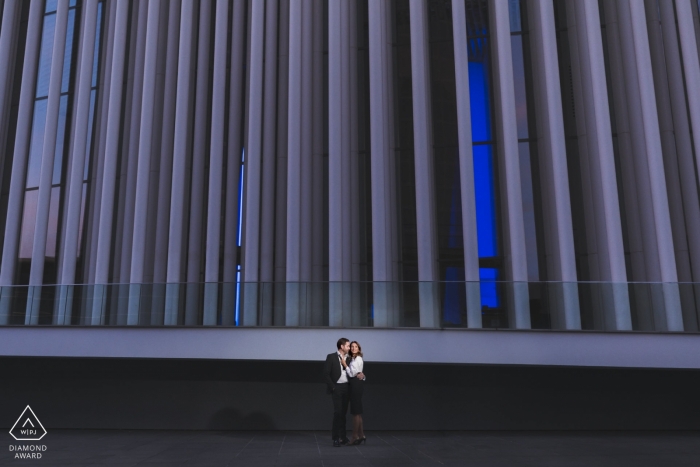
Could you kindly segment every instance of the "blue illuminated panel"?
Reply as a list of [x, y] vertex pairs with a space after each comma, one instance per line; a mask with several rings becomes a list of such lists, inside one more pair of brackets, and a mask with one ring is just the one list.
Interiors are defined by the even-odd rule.
[[491, 141], [490, 105], [489, 100], [488, 84], [483, 62], [469, 62], [469, 80], [471, 108], [472, 138], [473, 142], [480, 142]]
[[499, 305], [499, 300], [496, 281], [498, 280], [498, 269], [494, 268], [479, 268], [480, 282], [481, 306], [487, 306], [491, 308], [497, 308]]
[[[489, 144], [475, 144], [473, 148], [473, 155], [478, 247], [479, 258], [491, 258], [498, 256], [497, 233], [494, 164], [493, 146]], [[488, 142], [492, 141], [491, 126], [491, 117], [488, 81], [484, 62], [469, 62], [470, 97], [471, 105], [472, 137], [474, 143]], [[481, 292], [481, 306], [499, 307], [499, 300], [496, 283], [494, 281], [498, 280], [498, 270], [494, 268], [480, 268]]]
[[[490, 97], [488, 84], [487, 65], [480, 59], [469, 63], [469, 76], [472, 132], [473, 150], [478, 247], [479, 258], [493, 258], [498, 256], [494, 160], [492, 139]], [[464, 284], [464, 269], [460, 267], [446, 267], [443, 307], [443, 319], [445, 323], [460, 324], [462, 320], [460, 313], [466, 308]], [[495, 268], [480, 268], [480, 277], [481, 305], [491, 308], [498, 308], [500, 304], [496, 282], [499, 278], [499, 270]], [[452, 195], [450, 214], [450, 226], [448, 244], [448, 248], [459, 248], [461, 241], [459, 234], [459, 212], [460, 208], [459, 191], [459, 181], [456, 181]]]

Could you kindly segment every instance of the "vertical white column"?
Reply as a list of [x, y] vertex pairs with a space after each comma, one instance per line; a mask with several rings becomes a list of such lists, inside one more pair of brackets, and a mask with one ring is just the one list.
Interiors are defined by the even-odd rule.
[[235, 314], [235, 292], [237, 268], [239, 189], [239, 183], [242, 149], [242, 134], [244, 70], [243, 66], [245, 54], [246, 12], [246, 0], [235, 0], [233, 4], [233, 21], [231, 51], [231, 69], [229, 86], [230, 92], [227, 165], [224, 224], [224, 251], [223, 272], [224, 288], [222, 296], [222, 323], [229, 325], [234, 324]]
[[685, 76], [688, 112], [690, 116], [691, 127], [696, 160], [696, 169], [699, 177], [700, 175], [700, 91], [696, 85], [700, 80], [700, 61], [698, 57], [698, 48], [695, 36], [695, 32], [691, 4], [691, 0], [675, 0], [677, 24], [678, 26], [678, 35], [681, 47], [684, 74]]
[[312, 94], [311, 98], [312, 102], [311, 133], [312, 174], [311, 229], [310, 235], [312, 248], [310, 258], [312, 263], [310, 293], [310, 320], [307, 324], [314, 326], [321, 326], [324, 322], [324, 316], [327, 312], [327, 308], [324, 304], [325, 288], [324, 279], [325, 257], [327, 253], [324, 242], [324, 234], [327, 230], [327, 215], [324, 211], [324, 164], [325, 166], [323, 147], [325, 114], [324, 109], [324, 33], [325, 29], [323, 20], [325, 0], [311, 0], [312, 15], [310, 17], [310, 27], [312, 31], [312, 75], [311, 80]]
[[[95, 271], [95, 282], [100, 288], [100, 297], [104, 293], [103, 288], [109, 279], [110, 254], [112, 239], [112, 228], [114, 213], [114, 201], [120, 129], [124, 69], [125, 65], [126, 37], [129, 6], [127, 2], [120, 2], [117, 6], [115, 25], [115, 38], [112, 59], [108, 109], [106, 142], [105, 146], [104, 167], [100, 212], [98, 228], [97, 253]], [[103, 324], [104, 320], [102, 303], [94, 303], [91, 324]]]
[[[172, 172], [171, 157], [162, 158], [163, 148], [172, 144], [172, 139], [164, 144], [162, 137], [163, 133], [165, 101], [166, 97], [165, 92], [168, 52], [168, 27], [170, 20], [170, 7], [179, 7], [179, 2], [170, 3], [166, 1], [161, 3], [160, 14], [160, 23], [158, 39], [159, 44], [156, 61], [156, 77], [155, 116], [152, 131], [153, 131], [150, 171], [149, 193], [147, 211], [146, 246], [144, 265], [143, 282], [148, 285], [149, 297], [143, 302], [149, 316], [148, 322], [159, 325], [163, 323], [162, 301], [164, 297], [162, 285], [156, 286], [154, 281], [156, 256], [155, 251], [160, 189], [159, 184], [162, 170], [168, 170], [168, 179]], [[161, 305], [155, 309], [153, 300], [156, 296], [160, 300], [154, 304]], [[179, 24], [179, 12], [174, 14], [177, 18]], [[175, 97], [172, 92], [170, 98], [174, 101]], [[167, 167], [163, 168], [164, 163]]]
[[[132, 101], [131, 113], [129, 120], [129, 135], [126, 186], [124, 194], [124, 213], [122, 223], [122, 240], [119, 279], [121, 283], [129, 283], [131, 274], [131, 264], [134, 228], [134, 216], [136, 205], [143, 201], [136, 198], [136, 189], [138, 174], [140, 133], [141, 127], [141, 108], [143, 104], [143, 88], [144, 80], [147, 26], [148, 16], [148, 2], [138, 2], [138, 16], [136, 36], [135, 54], [132, 90], [131, 96], [127, 95]], [[127, 313], [125, 309], [128, 304], [123, 300], [129, 296], [123, 293], [120, 297], [119, 312], [120, 324], [126, 324]]]
[[530, 4], [531, 39], [533, 62], [533, 73], [535, 77], [535, 101], [537, 109], [538, 135], [542, 178], [550, 194], [545, 202], [551, 226], [550, 232], [551, 236], [547, 241], [552, 257], [549, 266], [552, 280], [562, 282], [561, 293], [556, 293], [556, 308], [561, 311], [558, 317], [558, 328], [567, 329], [580, 329], [581, 325], [572, 220], [564, 127], [553, 3], [542, 0], [536, 0]]
[[[77, 257], [82, 199], [84, 168], [87, 150], [88, 128], [90, 105], [92, 71], [94, 59], [98, 0], [88, 0], [85, 5], [85, 20], [81, 44], [80, 63], [76, 92], [76, 98], [74, 109], [76, 114], [73, 147], [71, 154], [71, 168], [68, 180], [65, 226], [65, 239], [62, 254], [63, 259], [60, 276], [62, 284], [70, 284], [74, 283]], [[68, 290], [63, 286], [60, 292], [60, 302], [58, 312], [58, 322], [63, 323], [66, 315], [72, 308], [72, 302], [69, 298]]]
[[312, 161], [312, 72], [313, 36], [311, 27], [313, 16], [313, 3], [309, 0], [304, 0], [299, 3], [290, 5], [290, 32], [288, 136], [287, 234], [287, 258], [286, 325], [291, 326], [306, 324], [307, 296], [308, 283], [311, 279], [312, 251], [316, 246], [312, 245]]
[[[16, 42], [20, 23], [20, 0], [7, 0], [3, 5], [2, 25], [0, 31], [0, 63], [7, 63], [0, 71], [0, 147], [7, 148], [6, 136], [8, 131], [9, 115], [11, 96], [10, 92], [12, 79], [15, 69], [14, 63], [17, 52]], [[0, 280], [0, 324], [6, 324], [9, 318], [10, 292], [5, 283]], [[4, 176], [4, 169], [0, 167], [0, 177]], [[30, 39], [31, 35], [27, 35], [27, 45], [31, 44]], [[16, 246], [14, 252], [16, 253]]]
[[301, 206], [302, 198], [301, 194], [302, 174], [301, 170], [302, 160], [301, 148], [302, 116], [302, 37], [303, 3], [290, 3], [289, 14], [289, 71], [288, 110], [288, 159], [287, 182], [287, 213], [286, 278], [287, 283], [286, 298], [286, 314], [285, 325], [290, 326], [296, 326], [300, 324], [299, 302], [301, 274], [301, 222], [302, 210]]
[[348, 86], [349, 73], [343, 67], [346, 50], [345, 19], [343, 12], [348, 3], [341, 0], [330, 0], [329, 5], [328, 23], [329, 39], [329, 79], [328, 83], [329, 127], [329, 189], [329, 326], [343, 326], [343, 282], [350, 279], [344, 275], [345, 247], [350, 235], [349, 226], [344, 224], [345, 213], [348, 209], [344, 195], [344, 185], [348, 184], [347, 177], [351, 174], [343, 172], [344, 158], [349, 157], [345, 152], [344, 142], [348, 139], [346, 126], [350, 123], [344, 107], [349, 104], [349, 99], [345, 99], [345, 91]]
[[[605, 22], [605, 33], [607, 38], [608, 66], [611, 87], [610, 100], [614, 110], [611, 114], [615, 116], [613, 130], [616, 134], [617, 152], [622, 194], [620, 201], [623, 205], [619, 214], [624, 215], [626, 223], [626, 236], [625, 253], [629, 271], [628, 280], [633, 282], [658, 281], [658, 260], [654, 245], [654, 233], [652, 208], [649, 190], [647, 167], [637, 155], [646, 153], [640, 114], [639, 94], [634, 57], [634, 49], [629, 14], [618, 15], [617, 7], [619, 2], [602, 2]], [[654, 313], [661, 313], [663, 309], [663, 301], [660, 293], [651, 294], [653, 288], [647, 285], [635, 285], [630, 288], [635, 304], [634, 310], [637, 317], [637, 328], [644, 330], [654, 329]], [[627, 20], [620, 22], [617, 16], [621, 16]]]
[[[580, 182], [584, 219], [583, 223], [586, 230], [586, 242], [585, 255], [581, 259], [588, 263], [588, 280], [601, 282], [601, 269], [598, 245], [599, 226], [595, 217], [600, 214], [595, 208], [593, 188], [595, 179], [592, 173], [591, 159], [593, 152], [589, 149], [584, 92], [582, 66], [580, 57], [578, 36], [579, 26], [576, 19], [576, 9], [574, 4], [567, 3], [566, 9], [571, 72], [574, 105], [579, 110], [574, 115], [576, 127], [576, 150], [578, 158], [578, 164], [576, 168], [580, 170]], [[615, 321], [613, 293], [614, 288], [611, 284], [590, 285], [591, 310], [593, 317], [593, 326], [598, 329], [615, 328]]]
[[167, 51], [162, 132], [161, 139], [162, 143], [161, 150], [157, 220], [155, 249], [154, 282], [158, 283], [165, 282], [166, 276], [168, 245], [168, 228], [170, 209], [170, 194], [172, 182], [172, 172], [174, 141], [175, 111], [178, 69], [178, 51], [181, 4], [181, 0], [173, 0], [168, 3], [169, 10], [167, 32]]
[[140, 291], [143, 280], [148, 205], [151, 155], [153, 135], [154, 108], [156, 89], [156, 66], [158, 46], [159, 27], [161, 0], [149, 0], [148, 7], [143, 85], [139, 138], [137, 176], [136, 182], [134, 220], [130, 278], [131, 288], [128, 311], [127, 324], [138, 324], [139, 317]]
[[26, 175], [26, 168], [30, 141], [38, 63], [39, 57], [43, 16], [43, 2], [36, 1], [31, 4], [24, 57], [17, 124], [15, 139], [5, 230], [2, 260], [0, 267], [0, 287], [2, 287], [2, 296], [0, 300], [0, 323], [6, 323], [9, 315], [9, 290], [6, 286], [12, 285], [14, 278], [17, 260]]
[[[83, 176], [85, 169], [85, 161], [88, 151], [87, 142], [88, 138], [90, 111], [90, 87], [92, 80], [92, 67], [94, 60], [96, 28], [97, 24], [97, 0], [88, 0], [85, 5], [85, 18], [82, 25], [77, 83], [75, 101], [73, 108], [75, 115], [72, 148], [69, 163], [70, 168], [65, 189], [67, 191], [64, 222], [64, 233], [63, 248], [61, 254], [61, 263], [58, 277], [61, 284], [73, 284], [75, 280], [75, 272], [79, 246], [77, 241], [80, 237], [80, 217], [82, 204], [83, 184]], [[58, 323], [63, 323], [73, 308], [73, 288], [61, 287], [59, 293], [59, 303], [55, 318]]]
[[56, 20], [54, 33], [46, 117], [36, 212], [31, 265], [29, 283], [30, 287], [27, 301], [26, 324], [38, 324], [41, 286], [43, 282], [46, 244], [51, 193], [58, 125], [59, 110], [68, 17], [69, 0], [58, 0]]
[[[597, 250], [596, 228], [591, 189], [591, 176], [585, 118], [582, 78], [577, 35], [578, 30], [575, 7], [572, 3], [566, 3], [567, 37], [569, 44], [572, 90], [574, 105], [581, 111], [574, 115], [576, 127], [576, 150], [579, 160], [576, 169], [580, 169], [581, 190], [583, 209], [584, 225], [586, 232], [585, 258], [588, 268], [588, 278], [592, 281], [600, 281], [599, 264]], [[594, 326], [601, 326], [602, 313], [597, 313], [601, 309], [600, 300], [596, 299], [593, 306]]]
[[258, 325], [258, 298], [260, 227], [262, 149], [263, 83], [263, 58], [265, 43], [265, 1], [252, 2], [250, 44], [249, 80], [248, 84], [249, 114], [248, 133], [245, 160], [246, 172], [245, 176], [244, 217], [244, 232], [242, 273], [244, 285], [243, 298], [243, 324], [249, 326]]
[[368, 10], [369, 28], [370, 108], [371, 146], [372, 220], [372, 260], [374, 288], [374, 326], [379, 327], [393, 326], [397, 324], [395, 309], [397, 305], [394, 290], [398, 276], [398, 270], [395, 263], [397, 248], [395, 244], [397, 240], [396, 233], [394, 205], [395, 200], [393, 174], [394, 169], [392, 149], [393, 125], [391, 90], [391, 64], [389, 46], [390, 37], [388, 29], [390, 21], [387, 14], [388, 2], [375, 1], [369, 3]]
[[[351, 83], [351, 53], [350, 44], [351, 34], [350, 29], [355, 26], [351, 21], [350, 9], [355, 6], [348, 2], [341, 2], [341, 21], [340, 25], [341, 43], [341, 88], [340, 92], [341, 106], [341, 124], [340, 183], [339, 187], [341, 200], [340, 215], [340, 222], [342, 239], [339, 248], [342, 269], [340, 281], [341, 307], [342, 313], [339, 325], [348, 326], [352, 324], [352, 300], [350, 282], [352, 278], [352, 205], [352, 192], [351, 183], [352, 171], [351, 148], [352, 144]], [[329, 252], [334, 250], [329, 248]]]
[[226, 85], [226, 74], [228, 27], [228, 0], [216, 0], [214, 56], [214, 68], [212, 96], [211, 144], [209, 172], [205, 275], [204, 308], [203, 325], [215, 325], [217, 321], [220, 247], [222, 204], [221, 194], [223, 186], [224, 128]]
[[[621, 170], [624, 199], [624, 213], [627, 219], [627, 239], [631, 257], [630, 280], [659, 282], [659, 258], [657, 250], [649, 171], [645, 161], [647, 150], [644, 133], [639, 80], [629, 5], [624, 1], [604, 2], [610, 63], [619, 63], [623, 66], [612, 67], [610, 71], [613, 87], [612, 98], [615, 110], [618, 150]], [[653, 329], [655, 322], [663, 321], [663, 294], [657, 287], [648, 285], [634, 285], [631, 290], [637, 300], [635, 308], [640, 329]]]
[[430, 59], [428, 49], [428, 16], [426, 0], [410, 0], [411, 53], [414, 149], [418, 263], [420, 327], [440, 327], [439, 293], [438, 284], [439, 277], [438, 266], [437, 236], [433, 157], [432, 122], [432, 112], [430, 92]]
[[[63, 268], [64, 257], [60, 253], [64, 248], [66, 240], [67, 224], [66, 226], [67, 213], [67, 209], [63, 209], [62, 217], [59, 221], [60, 227], [60, 247], [57, 243], [57, 271], [58, 269], [57, 282], [62, 285], [61, 272]], [[66, 136], [68, 139], [68, 148], [66, 160], [64, 160], [65, 166], [64, 173], [71, 174], [73, 160], [70, 156], [73, 152], [76, 136], [76, 131], [69, 130]], [[79, 32], [78, 37], [75, 38], [77, 44], [77, 56], [73, 59], [76, 64], [74, 75], [79, 78], [81, 71], [81, 63], [82, 51], [80, 46], [82, 39], [82, 33]], [[85, 8], [80, 15], [80, 19], [75, 19], [76, 28], [79, 20], [80, 25], [77, 31], [84, 31], [88, 15], [84, 14]], [[71, 129], [75, 128], [78, 116], [77, 112], [73, 112], [71, 117], [70, 126]], [[70, 292], [70, 297], [72, 300], [73, 286], [66, 286], [66, 290]], [[55, 316], [59, 313], [55, 310], [54, 314]], [[67, 319], [70, 320], [70, 314]], [[62, 194], [66, 193], [67, 189]]]
[[[94, 176], [90, 185], [90, 212], [85, 214], [89, 229], [89, 251], [86, 257], [88, 273], [87, 284], [95, 284], [95, 272], [96, 268], [102, 188], [104, 180], [104, 160], [106, 140], [108, 115], [112, 72], [112, 66], [114, 51], [115, 31], [117, 11], [117, 2], [111, 2], [105, 10], [105, 41], [103, 66], [98, 77], [98, 86], [100, 90], [97, 97], [95, 116], [97, 130], [95, 143], [96, 151]], [[104, 287], [93, 287], [93, 307], [103, 299], [102, 294]]]
[[352, 325], [352, 307], [353, 303], [352, 286], [352, 251], [354, 231], [352, 197], [353, 191], [352, 180], [353, 172], [352, 168], [353, 158], [353, 105], [353, 74], [357, 72], [351, 68], [353, 51], [351, 43], [352, 35], [352, 29], [356, 27], [356, 23], [351, 21], [353, 17], [350, 10], [356, 8], [356, 4], [348, 2], [342, 2], [342, 35], [343, 39], [342, 60], [343, 87], [342, 94], [343, 105], [342, 109], [343, 129], [342, 152], [342, 164], [341, 171], [343, 179], [342, 184], [342, 193], [343, 205], [342, 209], [343, 241], [341, 248], [343, 259], [343, 281], [342, 285], [343, 303], [342, 307], [343, 313], [343, 325], [348, 326]]
[[599, 279], [611, 283], [610, 288], [603, 293], [604, 310], [607, 326], [613, 329], [624, 330], [632, 329], [622, 237], [620, 214], [612, 140], [600, 25], [598, 3], [594, 0], [578, 0], [567, 3], [567, 9], [571, 9], [575, 16], [575, 29], [580, 70], [581, 94], [576, 106], [581, 110], [585, 131], [580, 137], [587, 141], [587, 162], [590, 166], [591, 194], [595, 223]]
[[[148, 197], [148, 221], [146, 225], [146, 256], [144, 260], [144, 283], [148, 284], [150, 298], [144, 297], [144, 303], [148, 310], [150, 325], [162, 325], [164, 321], [165, 299], [165, 270], [167, 266], [167, 251], [168, 243], [167, 232], [170, 210], [170, 191], [171, 187], [173, 130], [175, 115], [175, 81], [177, 77], [177, 47], [180, 19], [180, 0], [162, 3], [160, 11], [160, 24], [158, 38], [158, 55], [156, 69], [156, 90], [155, 111], [153, 123], [153, 141], [151, 153], [151, 172], [150, 189]], [[163, 148], [167, 148], [168, 154], [165, 154]]]
[[[638, 180], [648, 180], [648, 174], [636, 177], [636, 170], [644, 169], [639, 163], [635, 164], [635, 154], [645, 152], [640, 124], [631, 124], [631, 120], [639, 121], [639, 97], [632, 96], [628, 107], [627, 88], [635, 85], [634, 81], [628, 84], [630, 79], [634, 80], [636, 71], [630, 71], [631, 66], [622, 67], [624, 60], [628, 61], [632, 55], [631, 34], [628, 21], [625, 35], [627, 50], [623, 52], [622, 48], [621, 33], [623, 29], [618, 21], [617, 2], [603, 2], [607, 48], [609, 62], [621, 64], [610, 68], [609, 73], [613, 92], [610, 97], [614, 110], [617, 151], [619, 161], [623, 208], [621, 212], [626, 221], [627, 254], [629, 255], [630, 272], [628, 281], [648, 281], [644, 237], [649, 238], [650, 219], [649, 212], [648, 187], [637, 189]], [[652, 326], [651, 309], [652, 301], [648, 294], [648, 288], [641, 286], [633, 286], [632, 291], [635, 298], [637, 316], [642, 318], [639, 322], [640, 328], [647, 329], [645, 322], [648, 316], [648, 325]], [[652, 270], [659, 269], [652, 266]], [[624, 73], [629, 73], [629, 78]]]
[[207, 151], [207, 116], [210, 85], [210, 62], [209, 58], [210, 48], [210, 28], [212, 4], [212, 0], [202, 0], [200, 3], [197, 51], [196, 85], [194, 99], [194, 135], [193, 144], [189, 210], [189, 227], [187, 261], [187, 284], [185, 322], [189, 324], [198, 324], [198, 314], [201, 303], [202, 293], [200, 285], [202, 278], [202, 237], [203, 233], [205, 164]]
[[53, 42], [48, 97], [40, 173], [35, 229], [33, 241], [29, 286], [40, 286], [43, 282], [44, 260], [45, 254], [52, 179], [57, 136], [60, 99], [68, 18], [69, 0], [59, 0], [58, 2]]
[[460, 185], [462, 212], [462, 222], [466, 292], [467, 324], [468, 328], [478, 328], [482, 327], [477, 227], [471, 122], [471, 109], [469, 89], [468, 51], [465, 9], [464, 0], [452, 0], [452, 10], [455, 65], [457, 124], [459, 151]]
[[[674, 65], [678, 66], [678, 43], [674, 40], [675, 58], [668, 57], [668, 66], [661, 25], [661, 8], [657, 1], [645, 0], [647, 26], [656, 95], [660, 133], [673, 237], [674, 250], [679, 282], [692, 283], [692, 252], [688, 241], [686, 225], [691, 226], [698, 214], [698, 198], [692, 196], [686, 201], [683, 196], [683, 178], [679, 170], [679, 160], [682, 156], [678, 153], [677, 148], [684, 144], [686, 148], [691, 148], [689, 134], [679, 131], [677, 139], [673, 112], [671, 92], [669, 86], [669, 73], [677, 73], [681, 79], [680, 90], [683, 94], [682, 70], [674, 71]], [[696, 304], [692, 285], [679, 286], [682, 312], [684, 319], [684, 329], [690, 331], [697, 330]], [[678, 124], [678, 130], [682, 129], [684, 125]], [[684, 129], [687, 130], [687, 117]], [[694, 182], [694, 169], [691, 173]], [[689, 218], [686, 223], [686, 212]], [[675, 23], [671, 29], [675, 30]]]
[[15, 53], [15, 43], [19, 28], [19, 24], [20, 0], [6, 0], [3, 6], [2, 22], [0, 32], [0, 63], [6, 64], [0, 72], [0, 147], [6, 147], [5, 138], [7, 130], [6, 126], [9, 113], [9, 109], [11, 98], [11, 88], [9, 84], [12, 80], [11, 79], [14, 68], [12, 64]]
[[187, 160], [187, 141], [190, 109], [189, 98], [189, 91], [191, 83], [191, 73], [193, 30], [194, 0], [183, 0], [181, 14], [176, 104], [172, 184], [170, 211], [170, 224], [168, 240], [168, 251], [167, 280], [165, 312], [165, 324], [173, 325], [177, 324], [179, 304], [179, 284], [181, 280], [184, 221], [186, 172]]
[[358, 117], [359, 107], [358, 58], [358, 3], [352, 3], [349, 8], [349, 41], [350, 57], [349, 76], [350, 98], [350, 217], [351, 267], [351, 325], [357, 327], [367, 323], [366, 308], [363, 302], [364, 284], [361, 283], [362, 256], [360, 223], [361, 215], [360, 168], [359, 145], [359, 121]]
[[[673, 2], [660, 2], [657, 7], [661, 17], [661, 31], [663, 38], [663, 69], [667, 71], [673, 128], [682, 196], [683, 200], [682, 205], [685, 218], [684, 233], [688, 241], [689, 255], [680, 253], [689, 260], [693, 275], [688, 279], [680, 278], [681, 281], [692, 281], [697, 282], [700, 275], [700, 242], [693, 241], [694, 233], [700, 231], [700, 201], [698, 201], [695, 163], [693, 155], [693, 142], [690, 131], [689, 116], [687, 110], [685, 85], [683, 77], [683, 68], [679, 46], [674, 7]], [[655, 14], [657, 5], [655, 1], [654, 6]], [[700, 304], [696, 304], [695, 310], [699, 308]], [[662, 122], [665, 116], [660, 115]]]
[[386, 172], [388, 189], [388, 202], [387, 211], [389, 216], [391, 263], [391, 281], [387, 283], [389, 294], [389, 325], [393, 327], [399, 327], [401, 319], [401, 298], [403, 291], [403, 284], [398, 282], [401, 277], [399, 260], [401, 256], [399, 249], [400, 234], [399, 229], [399, 188], [397, 184], [397, 163], [396, 158], [397, 150], [394, 109], [396, 100], [394, 96], [395, 88], [393, 65], [394, 35], [393, 5], [389, 2], [384, 2], [382, 10], [383, 40], [383, 56], [385, 69], [384, 78], [385, 93], [387, 97], [384, 101], [386, 119], [384, 132], [387, 136], [384, 140], [386, 154], [388, 154], [388, 167], [391, 169]]
[[529, 298], [527, 279], [527, 264], [522, 201], [515, 103], [508, 5], [504, 2], [489, 0], [489, 9], [492, 45], [497, 138], [496, 149], [498, 153], [500, 185], [502, 196], [504, 238], [503, 243], [507, 280], [512, 282], [508, 308], [510, 326], [519, 329], [530, 329]]
[[660, 134], [658, 117], [648, 36], [646, 26], [644, 4], [636, 1], [627, 1], [631, 22], [634, 44], [634, 52], [636, 60], [643, 133], [646, 147], [646, 160], [641, 161], [648, 165], [649, 183], [655, 238], [654, 253], [658, 256], [659, 278], [663, 284], [663, 298], [665, 313], [665, 326], [668, 331], [683, 331], [683, 325], [673, 240]]
[[[630, 265], [628, 279], [633, 282], [654, 280], [655, 275], [658, 271], [658, 259], [654, 251], [654, 234], [648, 183], [649, 175], [646, 171], [646, 166], [638, 155], [646, 152], [640, 114], [639, 89], [637, 82], [632, 34], [628, 11], [618, 15], [619, 1], [603, 3], [609, 62], [621, 64], [609, 68], [610, 80], [612, 85], [611, 100], [614, 110], [616, 139], [622, 187], [621, 213], [626, 219], [626, 254]], [[630, 289], [635, 299], [635, 310], [639, 329], [654, 329], [654, 314], [662, 312], [663, 304], [658, 300], [660, 294], [651, 294], [651, 286], [634, 284]]]
[[300, 315], [300, 325], [311, 325], [312, 272], [313, 252], [322, 245], [313, 245], [313, 186], [315, 182], [313, 178], [313, 157], [312, 153], [313, 115], [313, 0], [302, 0], [302, 44], [301, 107], [301, 200], [300, 245], [301, 250], [300, 261], [300, 276], [302, 283], [302, 294], [299, 301]]
[[[130, 186], [128, 174], [135, 170], [136, 165], [130, 157], [130, 151], [131, 139], [138, 137], [133, 133], [138, 130], [138, 125], [134, 128], [131, 122], [137, 121], [140, 114], [134, 117], [134, 106], [138, 104], [134, 99], [137, 49], [139, 31], [144, 32], [146, 27], [137, 27], [142, 21], [141, 16], [145, 16], [147, 12], [147, 3], [143, 2], [138, 8], [130, 6], [128, 22], [137, 26], [128, 28], [128, 33], [126, 55], [126, 81], [124, 85], [124, 123], [121, 130], [120, 139], [120, 155], [118, 165], [116, 211], [113, 242], [115, 246], [110, 268], [113, 281], [118, 284], [128, 282], [128, 277], [123, 276], [124, 269], [122, 265], [125, 255], [129, 260], [131, 249], [123, 248], [125, 236], [124, 222], [127, 202], [127, 191]], [[111, 306], [114, 312], [110, 313], [110, 322], [124, 324], [126, 315], [123, 311], [126, 294], [122, 291], [129, 286], [113, 286], [119, 292], [112, 295]], [[59, 257], [59, 262], [63, 260]]]
[[287, 193], [288, 111], [289, 101], [288, 97], [289, 81], [289, 18], [290, 4], [289, 0], [281, 0], [279, 15], [279, 44], [277, 116], [277, 131], [276, 138], [277, 146], [275, 191], [275, 241], [274, 248], [275, 252], [274, 269], [274, 313], [273, 322], [275, 326], [283, 325], [286, 321], [286, 270], [287, 248]]
[[273, 308], [272, 303], [273, 295], [272, 282], [274, 278], [274, 271], [275, 207], [275, 161], [277, 145], [276, 137], [277, 105], [277, 60], [278, 10], [279, 5], [277, 0], [268, 0], [266, 5], [265, 18], [265, 48], [263, 106], [261, 196], [261, 219], [259, 276], [261, 299], [261, 324], [270, 327], [273, 323]]
[[[669, 90], [669, 80], [660, 21], [660, 7], [656, 0], [645, 0], [646, 26], [649, 38], [649, 46], [655, 91], [656, 103], [658, 110], [658, 119], [665, 175], [673, 237], [674, 250], [679, 282], [691, 282], [692, 278], [688, 245], [686, 234], [683, 203], [674, 131], [674, 127]], [[689, 298], [689, 308], [694, 308], [694, 297], [681, 290], [682, 307], [685, 312], [685, 301]]]

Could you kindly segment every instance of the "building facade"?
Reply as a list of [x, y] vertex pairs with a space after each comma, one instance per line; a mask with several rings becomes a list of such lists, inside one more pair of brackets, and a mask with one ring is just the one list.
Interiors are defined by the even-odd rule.
[[5, 0], [0, 3], [0, 248], [0, 319], [3, 324], [93, 324], [432, 327], [446, 326], [616, 330], [697, 331], [700, 301], [700, 209], [698, 178], [700, 147], [700, 84], [698, 3], [693, 0], [367, 0], [148, 0]]

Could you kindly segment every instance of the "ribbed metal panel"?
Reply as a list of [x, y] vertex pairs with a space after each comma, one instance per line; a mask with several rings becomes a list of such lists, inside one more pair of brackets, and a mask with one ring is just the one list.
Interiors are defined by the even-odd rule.
[[[240, 325], [439, 326], [454, 307], [469, 327], [485, 326], [491, 309], [502, 312], [509, 328], [531, 328], [544, 306], [552, 328], [697, 330], [700, 296], [677, 282], [700, 282], [700, 203], [699, 199], [700, 111], [697, 5], [694, 1], [500, 0], [330, 0], [176, 0], [60, 0], [51, 12], [43, 0], [3, 2], [0, 42], [1, 263], [0, 286], [31, 285], [25, 322], [39, 323], [43, 284], [91, 284], [90, 323], [105, 324], [105, 309], [119, 310], [109, 322], [138, 325], [143, 309], [151, 311], [150, 324], [233, 324], [232, 308], [240, 307]], [[52, 321], [64, 322], [79, 298], [63, 287]], [[605, 292], [587, 293], [577, 281], [605, 281]], [[656, 282], [661, 286], [645, 292], [627, 286], [627, 281]], [[513, 282], [506, 289], [484, 288], [483, 282], [494, 279]], [[126, 295], [108, 294], [108, 284], [128, 283]], [[12, 305], [6, 287], [0, 296], [0, 315]], [[544, 293], [527, 284], [536, 281], [556, 282]], [[492, 248], [486, 253], [485, 219], [490, 219]], [[461, 282], [454, 290], [438, 281]]]

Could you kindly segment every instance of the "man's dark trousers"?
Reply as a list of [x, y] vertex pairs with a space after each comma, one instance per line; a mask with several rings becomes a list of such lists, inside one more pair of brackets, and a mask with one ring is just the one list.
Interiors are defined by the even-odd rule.
[[346, 433], [346, 414], [348, 409], [349, 397], [349, 383], [340, 383], [335, 385], [335, 389], [333, 390], [332, 397], [334, 408], [332, 435], [333, 440], [342, 440], [347, 438]]

